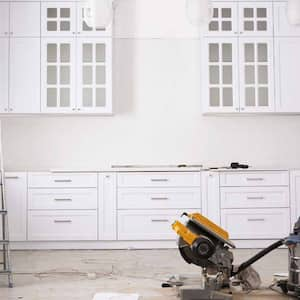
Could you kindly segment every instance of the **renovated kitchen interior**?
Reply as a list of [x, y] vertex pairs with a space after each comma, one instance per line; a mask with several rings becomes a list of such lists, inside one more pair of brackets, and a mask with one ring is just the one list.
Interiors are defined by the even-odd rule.
[[[174, 289], [161, 289], [161, 283], [173, 274], [200, 273], [200, 267], [185, 264], [178, 251], [178, 238], [171, 225], [184, 214], [199, 213], [228, 232], [230, 240], [235, 244], [234, 257], [239, 263], [271, 244], [290, 235], [300, 215], [300, 103], [299, 94], [300, 46], [300, 5], [297, 24], [292, 25], [288, 1], [276, 0], [221, 1], [195, 0], [104, 0], [113, 6], [107, 27], [92, 27], [87, 16], [92, 10], [91, 1], [0, 0], [0, 104], [3, 186], [6, 203], [13, 288], [7, 288], [6, 276], [0, 276], [0, 300], [22, 299], [27, 300], [92, 299], [95, 294], [104, 292], [135, 293], [145, 300], [177, 299]], [[269, 287], [274, 273], [288, 273], [288, 249], [284, 245], [254, 265], [262, 274], [263, 285]], [[212, 3], [210, 20], [197, 20], [198, 11], [188, 6], [192, 1]], [[266, 294], [243, 294], [240, 299], [289, 299], [269, 289]], [[231, 162], [238, 162], [246, 166], [232, 169]]]

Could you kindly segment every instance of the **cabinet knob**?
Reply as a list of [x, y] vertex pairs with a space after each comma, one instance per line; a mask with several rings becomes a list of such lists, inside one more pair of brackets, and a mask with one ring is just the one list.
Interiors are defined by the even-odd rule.
[[10, 34], [8, 32], [4, 32], [5, 36], [6, 35]]
[[81, 109], [79, 108], [76, 110], [81, 111]]
[[11, 109], [10, 107], [9, 111], [13, 111], [12, 107]]
[[76, 109], [77, 108], [72, 108], [72, 111], [75, 111]]
[[3, 110], [7, 112], [9, 110], [6, 108]]
[[13, 35], [13, 32], [10, 32], [11, 35]]
[[105, 178], [109, 179], [110, 177], [110, 175], [106, 175]]
[[245, 108], [243, 107], [242, 106], [241, 111], [245, 111]]
[[239, 108], [234, 109], [237, 111], [239, 111]]

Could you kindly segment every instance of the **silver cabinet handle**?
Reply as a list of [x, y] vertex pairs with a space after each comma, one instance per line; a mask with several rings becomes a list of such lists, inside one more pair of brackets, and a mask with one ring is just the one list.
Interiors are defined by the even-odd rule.
[[54, 220], [54, 223], [72, 223], [72, 220]]
[[262, 181], [265, 179], [263, 178], [248, 178], [245, 180], [250, 181]]
[[166, 223], [170, 221], [167, 219], [152, 219], [151, 222], [162, 223]]
[[166, 182], [170, 181], [166, 178], [159, 178], [161, 179], [157, 178], [158, 179], [152, 178], [151, 181], [154, 182]]
[[59, 179], [53, 181], [56, 183], [70, 183], [73, 181], [69, 179], [61, 180], [57, 180]]
[[252, 218], [254, 219], [251, 218], [247, 220], [250, 222], [263, 222], [266, 220], [263, 218]]
[[53, 199], [58, 202], [63, 202], [72, 201], [72, 199], [70, 198], [55, 198], [57, 199]]
[[169, 198], [167, 197], [151, 197], [151, 200], [155, 201], [164, 200], [169, 200]]
[[266, 198], [264, 197], [260, 196], [262, 197], [247, 197], [248, 200], [263, 200]]
[[19, 179], [19, 176], [5, 176], [5, 179]]

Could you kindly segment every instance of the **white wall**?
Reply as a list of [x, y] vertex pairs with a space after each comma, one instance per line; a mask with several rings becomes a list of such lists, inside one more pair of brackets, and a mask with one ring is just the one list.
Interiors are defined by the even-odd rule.
[[6, 168], [10, 170], [46, 170], [52, 168], [92, 168], [105, 167], [115, 163], [167, 164], [185, 162], [225, 165], [232, 161], [249, 162], [252, 166], [300, 167], [300, 116], [205, 117], [201, 115], [200, 82], [200, 44], [198, 30], [188, 24], [185, 17], [184, 0], [119, 0], [116, 16], [116, 36], [114, 50], [114, 95], [116, 106], [114, 117], [34, 117], [4, 119], [3, 126], [4, 156]]

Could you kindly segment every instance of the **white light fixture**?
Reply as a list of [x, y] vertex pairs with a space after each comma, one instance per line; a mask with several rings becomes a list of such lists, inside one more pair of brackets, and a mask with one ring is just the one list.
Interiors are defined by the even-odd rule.
[[300, 0], [288, 0], [287, 5], [287, 14], [288, 20], [291, 25], [300, 25]]
[[213, 10], [212, 1], [210, 0], [186, 0], [186, 10], [189, 21], [192, 25], [198, 26], [202, 26], [208, 24], [212, 18], [213, 14]]
[[113, 4], [114, 0], [88, 0], [88, 10], [85, 10], [84, 17], [85, 20], [88, 26], [93, 28], [100, 29], [105, 29], [112, 22], [113, 14]]

